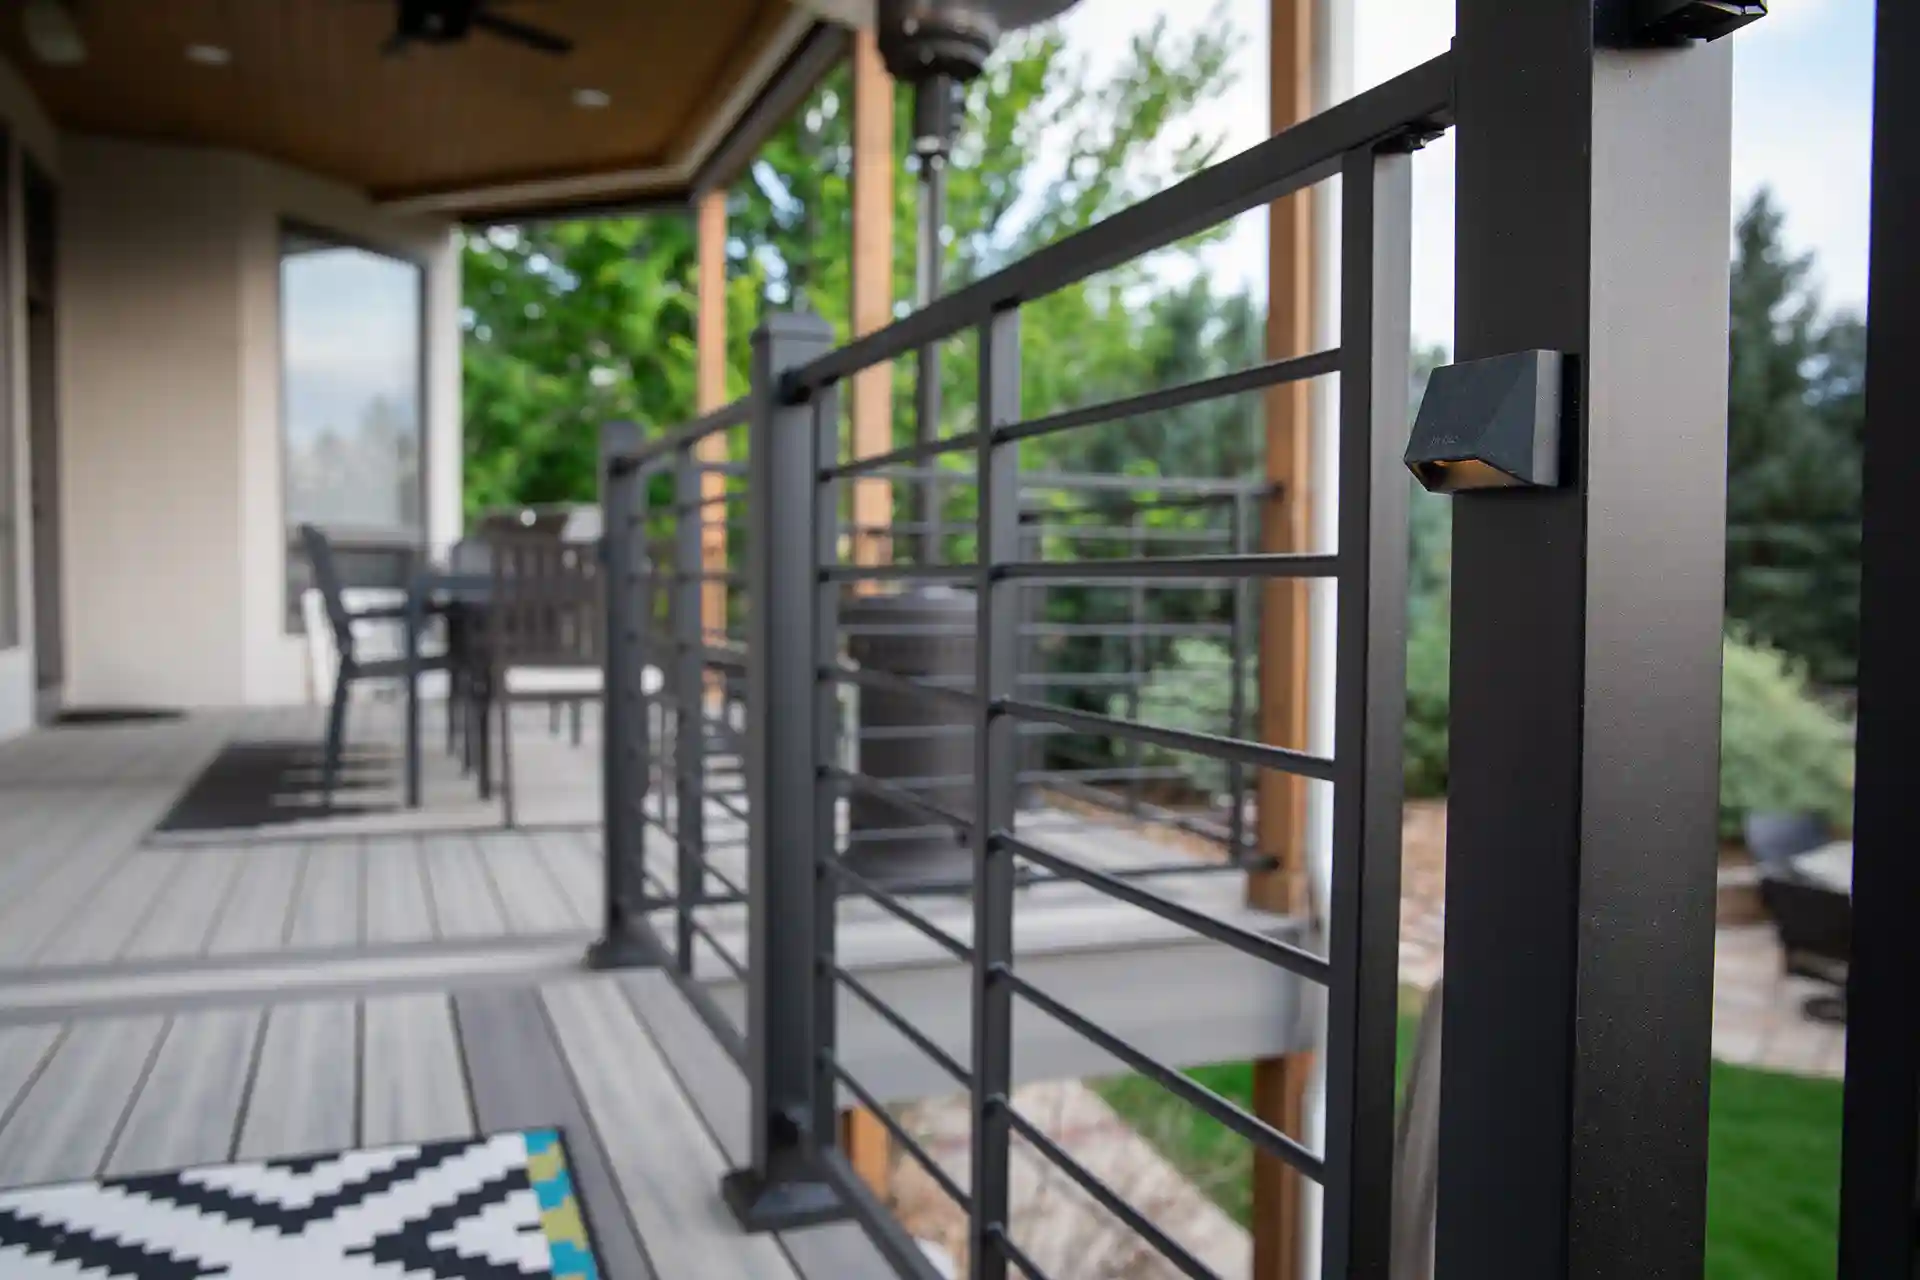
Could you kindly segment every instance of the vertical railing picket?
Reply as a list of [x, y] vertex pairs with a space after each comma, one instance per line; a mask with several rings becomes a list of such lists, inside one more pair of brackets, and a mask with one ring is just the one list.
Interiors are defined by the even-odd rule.
[[663, 674], [675, 712], [674, 833], [676, 860], [675, 961], [681, 972], [692, 974], [694, 958], [694, 904], [705, 896], [704, 777], [706, 767], [704, 687], [705, 641], [702, 613], [704, 582], [702, 483], [701, 464], [691, 441], [675, 452], [675, 515], [669, 613], [672, 640], [670, 665]]
[[637, 424], [617, 421], [602, 428], [600, 466], [606, 599], [602, 747], [604, 915], [603, 932], [586, 957], [593, 968], [613, 968], [655, 963], [657, 958], [638, 930], [645, 902], [643, 807], [647, 797], [650, 763], [648, 712], [643, 680], [647, 593], [640, 546], [643, 542], [645, 471], [634, 462], [642, 439]]
[[1015, 694], [1020, 625], [1018, 584], [996, 574], [997, 566], [1017, 561], [1020, 555], [1018, 443], [996, 443], [995, 429], [1014, 423], [1020, 417], [1020, 312], [1014, 307], [997, 313], [981, 328], [979, 348], [978, 545], [975, 755], [973, 999], [971, 1274], [975, 1280], [1006, 1280], [1009, 1254], [1000, 1244], [1008, 1228], [1013, 991], [1003, 979], [1012, 965], [1015, 857], [995, 839], [1014, 827], [1018, 772], [1017, 725], [998, 705]]
[[819, 915], [807, 907], [816, 900], [820, 735], [816, 728], [818, 672], [814, 645], [794, 641], [814, 633], [819, 573], [815, 506], [819, 417], [816, 404], [787, 394], [786, 376], [832, 348], [832, 326], [816, 315], [770, 315], [755, 334], [749, 454], [750, 483], [748, 569], [750, 608], [747, 621], [749, 842], [747, 1061], [750, 1095], [751, 1163], [723, 1180], [724, 1199], [748, 1231], [786, 1229], [844, 1215], [841, 1197], [818, 1173], [815, 1144], [830, 1141], [832, 1094], [821, 1086], [821, 1028], [815, 997]]

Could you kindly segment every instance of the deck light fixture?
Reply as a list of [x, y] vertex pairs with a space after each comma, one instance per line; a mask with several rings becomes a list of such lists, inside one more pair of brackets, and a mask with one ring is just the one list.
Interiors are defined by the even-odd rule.
[[595, 88], [579, 88], [574, 90], [571, 96], [574, 106], [584, 109], [603, 109], [610, 105], [611, 97], [606, 91]]
[[194, 43], [186, 46], [185, 55], [187, 60], [198, 65], [213, 67], [223, 67], [232, 63], [231, 51], [224, 47], [208, 43]]
[[1565, 360], [1557, 351], [1534, 350], [1448, 365], [1434, 370], [1422, 397], [1404, 461], [1428, 491], [1443, 494], [1494, 488], [1553, 487], [1560, 483], [1560, 424], [1563, 408], [1562, 379]]

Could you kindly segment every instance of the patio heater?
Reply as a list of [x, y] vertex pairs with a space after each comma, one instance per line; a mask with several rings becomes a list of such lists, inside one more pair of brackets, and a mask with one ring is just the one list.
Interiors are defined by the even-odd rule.
[[[945, 226], [946, 172], [964, 109], [964, 85], [979, 75], [1001, 34], [1054, 17], [1075, 0], [877, 0], [862, 17], [872, 17], [881, 56], [891, 76], [915, 89], [912, 142], [919, 178], [916, 305], [925, 308], [940, 294], [941, 232]], [[849, 630], [848, 656], [864, 669], [935, 683], [969, 683], [974, 669], [976, 604], [973, 592], [923, 584], [843, 602], [841, 617]], [[972, 749], [968, 717], [927, 699], [868, 687], [859, 694], [860, 769], [871, 776], [912, 786], [919, 798], [950, 813], [966, 816], [973, 806]], [[970, 853], [924, 815], [877, 796], [857, 795], [850, 800], [848, 865], [866, 878], [890, 886], [965, 883], [970, 872]], [[911, 484], [907, 508], [917, 565], [932, 565], [941, 559], [942, 486], [932, 479]], [[926, 446], [936, 437], [941, 413], [940, 348], [931, 343], [918, 350], [915, 441]]]

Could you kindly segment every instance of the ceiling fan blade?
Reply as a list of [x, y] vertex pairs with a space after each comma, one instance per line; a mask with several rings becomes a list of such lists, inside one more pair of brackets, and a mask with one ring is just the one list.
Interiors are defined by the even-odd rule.
[[571, 40], [540, 28], [506, 17], [482, 8], [472, 14], [471, 27], [486, 30], [498, 37], [509, 40], [548, 54], [564, 55], [572, 52], [574, 45]]

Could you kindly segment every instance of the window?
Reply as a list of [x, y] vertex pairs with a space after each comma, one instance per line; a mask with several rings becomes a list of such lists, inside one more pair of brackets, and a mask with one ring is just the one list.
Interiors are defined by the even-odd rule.
[[302, 231], [288, 231], [282, 237], [281, 274], [282, 394], [289, 627], [300, 629], [299, 595], [310, 583], [310, 572], [298, 548], [297, 526], [311, 522], [337, 543], [342, 576], [351, 586], [403, 585], [413, 558], [424, 545], [423, 380], [424, 271], [414, 263]]

